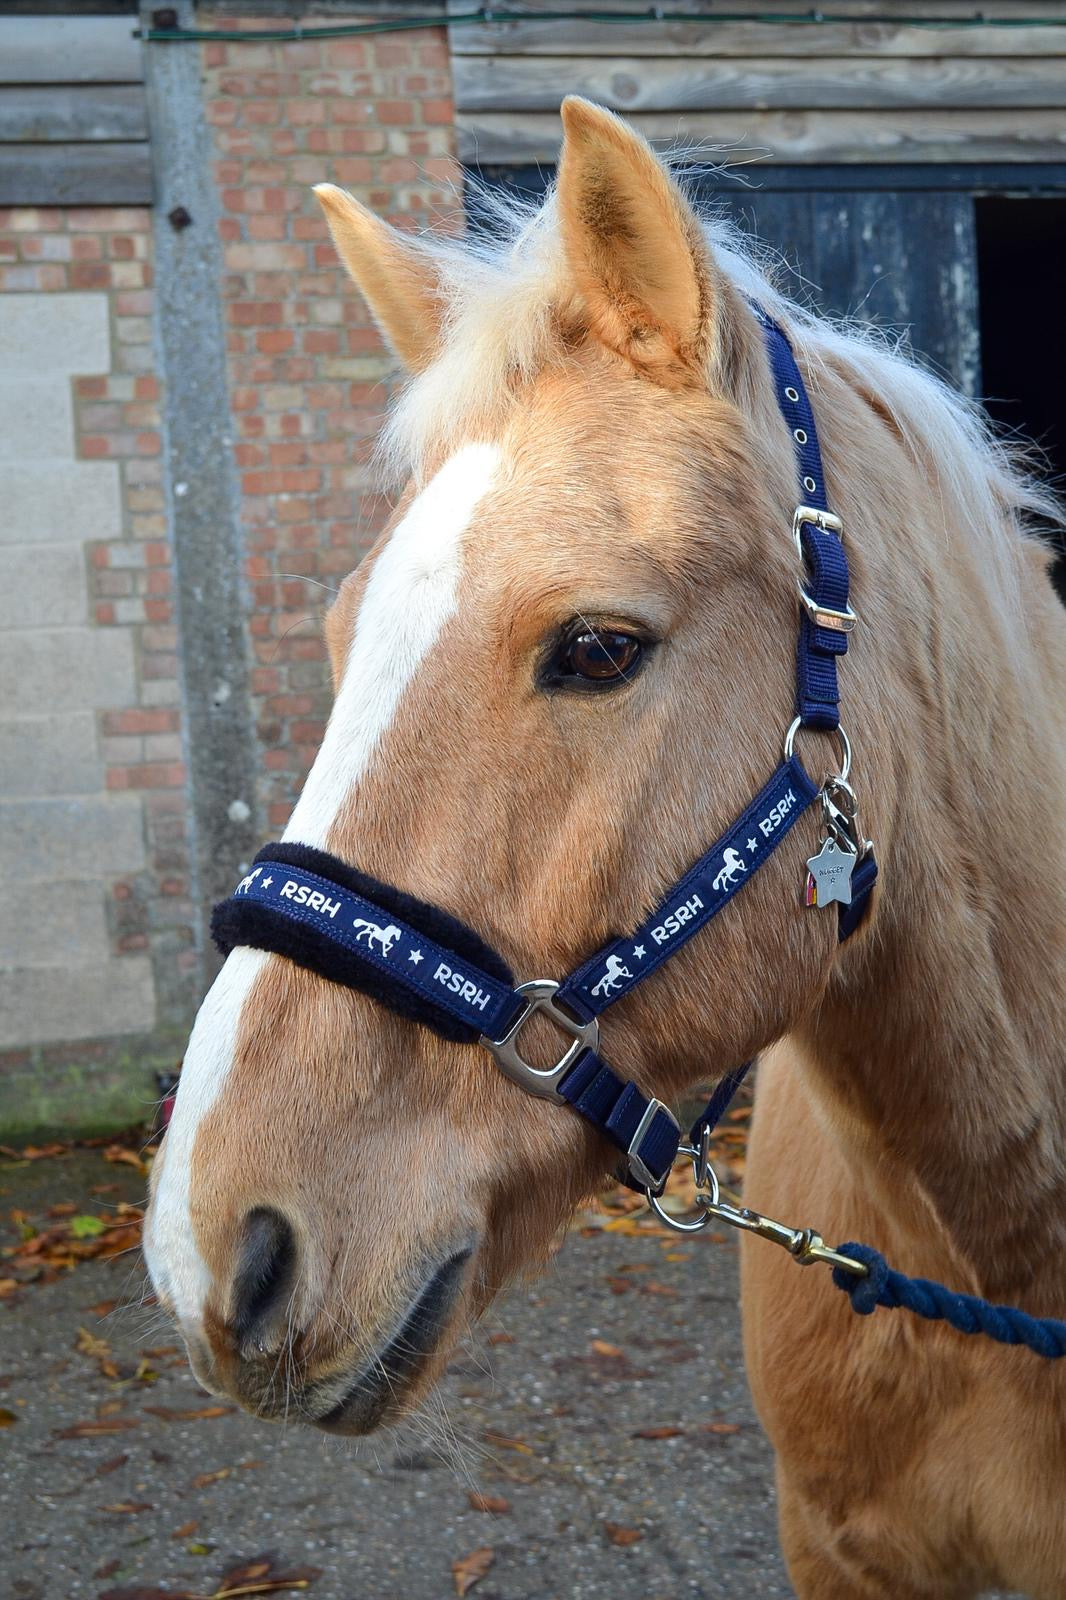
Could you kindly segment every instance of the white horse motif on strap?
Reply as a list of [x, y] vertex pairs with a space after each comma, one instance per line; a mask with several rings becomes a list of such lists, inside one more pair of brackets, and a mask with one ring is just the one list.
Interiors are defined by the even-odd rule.
[[255, 868], [240, 881], [235, 892], [237, 894], [247, 894], [250, 890], [252, 884], [259, 876], [262, 870], [261, 866]]
[[726, 848], [723, 858], [724, 865], [713, 881], [713, 889], [720, 891], [732, 886], [735, 882], [739, 873], [745, 873], [747, 869], [745, 862], [738, 852], [732, 848]]
[[633, 975], [617, 955], [611, 955], [608, 959], [605, 973], [592, 990], [593, 995], [605, 996], [619, 986], [623, 978], [632, 979]]
[[394, 944], [401, 936], [400, 929], [391, 924], [384, 927], [365, 919], [356, 919], [353, 923], [356, 933], [357, 942], [362, 941], [371, 946], [378, 945], [383, 955], [388, 956]]

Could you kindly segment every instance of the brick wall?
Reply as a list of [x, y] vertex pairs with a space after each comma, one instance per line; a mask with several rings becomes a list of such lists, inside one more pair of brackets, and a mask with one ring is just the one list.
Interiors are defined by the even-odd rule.
[[0, 1120], [6, 1128], [115, 1121], [151, 1098], [151, 1065], [171, 1059], [194, 1000], [193, 922], [187, 876], [185, 777], [168, 537], [163, 494], [158, 390], [152, 360], [151, 217], [147, 209], [12, 209], [0, 213], [0, 621], [0, 854], [6, 890], [0, 961]]
[[[455, 226], [460, 214], [459, 169], [454, 161], [450, 69], [444, 28], [364, 37], [282, 43], [221, 43], [204, 46], [204, 90], [215, 143], [215, 175], [220, 198], [229, 365], [251, 602], [252, 685], [261, 755], [262, 825], [271, 833], [283, 827], [322, 732], [330, 698], [319, 620], [329, 590], [354, 566], [380, 526], [385, 508], [375, 491], [369, 456], [387, 399], [392, 366], [361, 302], [340, 268], [310, 186], [323, 180], [339, 183], [400, 227]], [[268, 27], [270, 19], [229, 19], [225, 26]], [[224, 25], [224, 13], [205, 13], [202, 25]]]

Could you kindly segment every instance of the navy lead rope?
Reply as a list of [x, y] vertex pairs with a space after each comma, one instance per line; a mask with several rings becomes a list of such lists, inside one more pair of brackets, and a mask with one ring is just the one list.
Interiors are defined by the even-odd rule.
[[933, 1281], [905, 1276], [889, 1267], [883, 1256], [870, 1246], [850, 1242], [839, 1246], [839, 1254], [862, 1264], [866, 1270], [863, 1277], [836, 1266], [831, 1273], [835, 1285], [847, 1293], [852, 1308], [858, 1315], [871, 1315], [876, 1308], [906, 1309], [930, 1321], [944, 1321], [963, 1334], [980, 1334], [1004, 1345], [1023, 1346], [1048, 1360], [1066, 1357], [1066, 1321], [1035, 1318], [1019, 1309], [997, 1305], [982, 1298], [954, 1292]]

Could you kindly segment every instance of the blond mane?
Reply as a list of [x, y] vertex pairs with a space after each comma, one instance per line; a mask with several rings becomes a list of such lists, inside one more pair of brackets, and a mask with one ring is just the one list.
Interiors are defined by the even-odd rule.
[[[456, 442], [473, 419], [502, 426], [524, 382], [567, 358], [560, 312], [575, 306], [576, 297], [565, 261], [554, 186], [542, 202], [479, 186], [476, 201], [484, 224], [460, 238], [426, 233], [418, 242], [436, 269], [443, 308], [443, 343], [432, 365], [400, 389], [380, 441], [379, 458], [389, 479], [422, 478], [427, 459]], [[1022, 529], [1035, 518], [1062, 526], [1066, 515], [1055, 494], [1036, 480], [1042, 463], [1035, 448], [997, 437], [983, 408], [951, 387], [904, 348], [903, 335], [852, 320], [830, 318], [785, 293], [780, 284], [788, 269], [771, 248], [741, 233], [721, 215], [700, 206], [689, 196], [718, 265], [742, 294], [763, 306], [789, 332], [817, 403], [820, 369], [831, 364], [872, 396], [924, 471], [934, 474], [947, 521], [966, 526], [982, 541], [1012, 521]], [[1016, 592], [1016, 540], [999, 538], [988, 555], [1003, 564], [1006, 586]]]

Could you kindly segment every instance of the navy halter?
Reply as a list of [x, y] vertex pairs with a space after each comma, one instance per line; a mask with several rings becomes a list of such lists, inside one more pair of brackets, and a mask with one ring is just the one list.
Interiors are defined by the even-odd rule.
[[[862, 921], [878, 873], [871, 844], [856, 837], [847, 778], [851, 752], [840, 724], [837, 665], [856, 619], [848, 603], [849, 578], [840, 520], [829, 511], [814, 415], [788, 340], [776, 323], [756, 307], [769, 355], [777, 399], [794, 441], [803, 498], [793, 518], [793, 533], [806, 573], [799, 587], [801, 614], [797, 661], [796, 716], [786, 738], [784, 760], [757, 796], [634, 931], [600, 949], [560, 983], [542, 980], [516, 985], [506, 963], [467, 926], [437, 908], [360, 873], [335, 857], [301, 844], [271, 844], [262, 850], [231, 898], [216, 907], [211, 928], [223, 954], [240, 944], [276, 952], [454, 1040], [482, 1043], [504, 1073], [532, 1094], [572, 1106], [623, 1154], [622, 1178], [633, 1187], [661, 1193], [682, 1141], [681, 1127], [666, 1106], [614, 1072], [599, 1055], [599, 1016], [665, 963], [737, 895], [815, 800], [821, 798], [827, 832], [851, 867], [851, 897], [838, 903], [838, 937], [845, 940]], [[838, 732], [845, 753], [842, 773], [819, 789], [791, 749], [800, 727]], [[555, 1066], [542, 1071], [524, 1060], [518, 1048], [521, 1030], [536, 1011], [545, 1013], [572, 1042]], [[751, 1064], [746, 1062], [724, 1077], [689, 1135], [694, 1146], [718, 1120]]]

